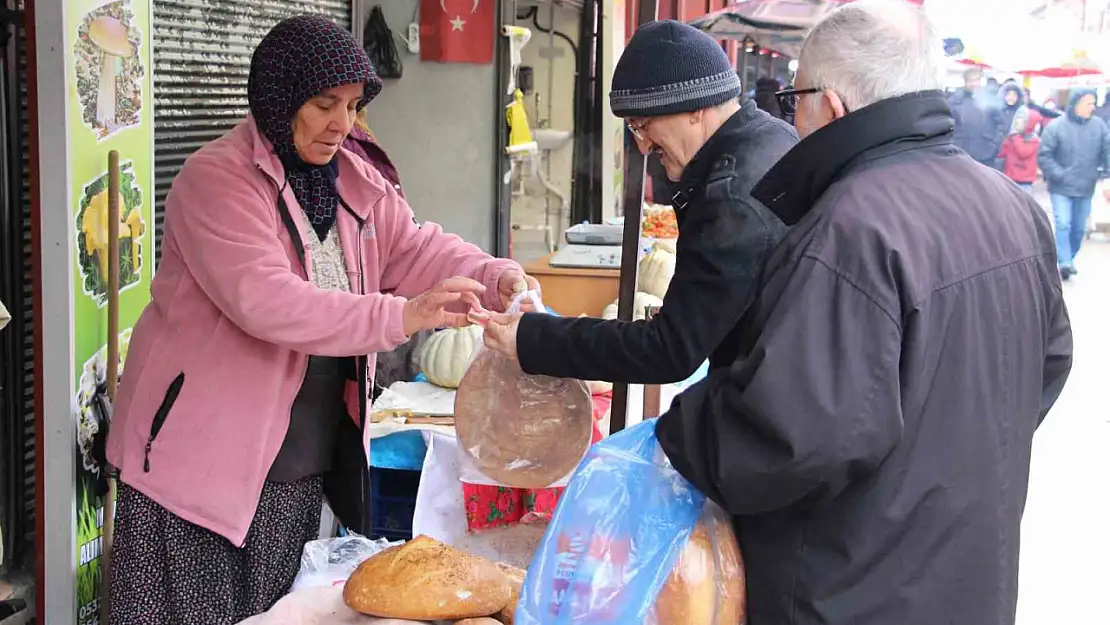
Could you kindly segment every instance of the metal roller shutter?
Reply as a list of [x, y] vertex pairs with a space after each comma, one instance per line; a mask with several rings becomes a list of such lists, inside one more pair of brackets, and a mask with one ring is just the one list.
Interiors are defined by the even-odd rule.
[[274, 24], [290, 16], [307, 13], [323, 14], [346, 28], [350, 28], [351, 0], [153, 0], [153, 62], [155, 138], [155, 240], [158, 259], [161, 252], [164, 203], [174, 177], [190, 154], [206, 143], [222, 135], [242, 119], [247, 111], [246, 89], [251, 55], [256, 45]]
[[[0, 485], [0, 522], [4, 529], [4, 567], [23, 564], [34, 541], [35, 487], [35, 432], [34, 327], [33, 286], [37, 278], [33, 273], [28, 159], [29, 144], [24, 33], [22, 26], [10, 29], [5, 25], [3, 29], [12, 36], [6, 39], [3, 55], [1, 112], [3, 116], [2, 144], [2, 202], [0, 218], [0, 266], [0, 295], [13, 317], [11, 324], [0, 333], [0, 474], [4, 482]], [[23, 6], [15, 0], [7, 0], [2, 6], [11, 11], [19, 11]], [[22, 15], [14, 13], [6, 17], [19, 21]]]

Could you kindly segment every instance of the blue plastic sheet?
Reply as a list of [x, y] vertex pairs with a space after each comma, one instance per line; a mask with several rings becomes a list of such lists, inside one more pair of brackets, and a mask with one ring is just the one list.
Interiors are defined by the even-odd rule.
[[519, 625], [560, 625], [583, 622], [593, 625], [641, 625], [651, 612], [654, 602], [704, 509], [705, 497], [667, 463], [655, 436], [655, 420], [648, 420], [609, 437], [594, 445], [573, 475], [551, 521], [527, 575], [514, 620]]

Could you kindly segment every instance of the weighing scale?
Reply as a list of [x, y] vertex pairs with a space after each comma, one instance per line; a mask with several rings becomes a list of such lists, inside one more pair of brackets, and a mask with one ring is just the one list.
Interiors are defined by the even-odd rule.
[[548, 263], [553, 267], [604, 269], [620, 269], [622, 252], [621, 239], [623, 234], [621, 225], [579, 224], [567, 230], [564, 236], [568, 243], [551, 256]]

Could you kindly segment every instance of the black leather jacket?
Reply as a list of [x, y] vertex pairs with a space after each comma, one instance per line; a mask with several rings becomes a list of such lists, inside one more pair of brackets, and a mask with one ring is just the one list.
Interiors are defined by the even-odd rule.
[[679, 229], [676, 270], [660, 312], [650, 321], [630, 322], [584, 318], [562, 318], [541, 314], [525, 314], [517, 332], [517, 348], [522, 369], [531, 374], [644, 384], [677, 382], [686, 379], [709, 357], [711, 367], [732, 362], [736, 354], [736, 327], [752, 300], [764, 263], [787, 230], [783, 223], [749, 193], [757, 180], [798, 141], [793, 127], [766, 114], [749, 101], [711, 137], [685, 169], [681, 180], [672, 186]]

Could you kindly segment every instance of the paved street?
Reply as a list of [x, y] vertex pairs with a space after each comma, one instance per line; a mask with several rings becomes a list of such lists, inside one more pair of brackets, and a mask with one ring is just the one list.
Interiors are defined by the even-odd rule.
[[1075, 341], [1075, 364], [1063, 395], [1035, 436], [1029, 495], [1024, 518], [1019, 601], [1017, 625], [1084, 625], [1110, 622], [1104, 600], [1110, 584], [1110, 382], [1110, 256], [1110, 240], [1096, 236], [1082, 250], [1077, 265], [1081, 273], [1065, 286]]

